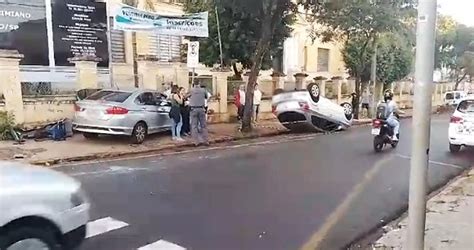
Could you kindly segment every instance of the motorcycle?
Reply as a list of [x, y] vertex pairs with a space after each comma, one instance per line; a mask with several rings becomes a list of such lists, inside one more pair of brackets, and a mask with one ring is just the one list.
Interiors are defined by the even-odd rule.
[[[372, 129], [371, 133], [375, 136], [373, 141], [373, 145], [375, 152], [381, 152], [385, 145], [389, 144], [393, 147], [391, 148], [396, 148], [398, 144], [398, 141], [396, 141], [392, 140], [394, 132], [393, 128], [385, 121], [387, 120], [379, 119], [375, 119], [372, 124]], [[400, 138], [398, 133], [396, 138]]]

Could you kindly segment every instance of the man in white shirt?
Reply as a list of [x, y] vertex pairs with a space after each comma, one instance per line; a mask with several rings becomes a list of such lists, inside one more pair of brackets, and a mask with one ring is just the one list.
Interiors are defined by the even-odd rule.
[[254, 119], [255, 122], [258, 122], [259, 107], [260, 107], [262, 96], [262, 92], [259, 90], [258, 85], [258, 84], [255, 85], [254, 94], [253, 103]]

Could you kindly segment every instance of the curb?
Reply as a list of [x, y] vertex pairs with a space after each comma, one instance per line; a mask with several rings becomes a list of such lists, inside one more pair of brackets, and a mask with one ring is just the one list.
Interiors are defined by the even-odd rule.
[[[188, 142], [181, 144], [171, 144], [165, 145], [161, 147], [157, 147], [139, 151], [132, 151], [134, 152], [127, 151], [107, 153], [99, 153], [80, 156], [61, 158], [54, 158], [46, 160], [42, 160], [30, 161], [29, 164], [40, 166], [48, 166], [46, 167], [67, 163], [78, 162], [105, 159], [121, 157], [147, 154], [158, 153], [163, 151], [176, 149], [179, 148], [190, 148], [194, 147], [194, 144], [190, 142]], [[290, 133], [291, 132], [285, 129], [283, 130], [279, 130], [263, 134], [253, 133], [248, 134], [244, 134], [241, 136], [236, 136], [222, 137], [208, 141], [213, 144], [218, 143], [230, 142], [249, 139], [263, 138], [268, 137], [276, 136]], [[366, 121], [358, 122], [351, 127], [357, 127], [367, 125], [372, 123], [372, 120], [368, 120]], [[400, 118], [401, 119], [408, 119], [412, 117], [412, 115], [408, 115]]]
[[[79, 162], [93, 160], [106, 159], [127, 156], [140, 155], [145, 154], [158, 153], [163, 151], [175, 149], [180, 148], [190, 148], [195, 147], [193, 142], [187, 142], [180, 144], [171, 144], [165, 145], [161, 147], [157, 147], [144, 150], [130, 152], [130, 151], [115, 152], [109, 153], [99, 153], [80, 156], [61, 158], [54, 158], [46, 160], [29, 161], [29, 164], [40, 166], [46, 166], [48, 167], [64, 163]], [[280, 135], [287, 134], [290, 132], [287, 130], [279, 130], [277, 131], [271, 132], [263, 134], [253, 133], [247, 134], [240, 136], [233, 136], [223, 137], [215, 139], [208, 141], [213, 144], [218, 143], [230, 142], [248, 139], [262, 138], [275, 136]]]

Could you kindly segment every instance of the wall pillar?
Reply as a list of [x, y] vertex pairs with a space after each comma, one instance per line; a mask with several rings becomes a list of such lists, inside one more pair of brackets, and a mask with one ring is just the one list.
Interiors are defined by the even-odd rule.
[[274, 71], [271, 76], [272, 78], [272, 94], [274, 93], [276, 89], [284, 89], [284, 82], [285, 84], [284, 78], [286, 75], [280, 72]]
[[219, 121], [222, 122], [228, 122], [230, 116], [228, 110], [228, 80], [227, 82], [228, 77], [232, 76], [234, 72], [230, 71], [215, 71], [213, 72], [212, 73], [213, 77], [213, 81], [216, 81], [215, 85], [217, 88], [218, 97], [219, 101], [219, 106], [218, 104], [219, 109], [217, 113], [219, 114]]
[[97, 68], [98, 60], [97, 58], [81, 57], [75, 57], [68, 60], [73, 63], [74, 63], [77, 71], [76, 75], [76, 79], [77, 89], [94, 89], [98, 88], [98, 77]]
[[300, 72], [301, 73], [298, 73], [294, 74], [295, 80], [295, 88], [298, 90], [304, 89], [305, 87], [305, 80], [308, 75], [308, 74]]
[[22, 95], [20, 73], [19, 63], [23, 56], [23, 55], [18, 53], [18, 51], [14, 50], [0, 50], [0, 76], [1, 82], [0, 87], [0, 91], [3, 95], [5, 103], [5, 110], [10, 113], [14, 115], [16, 124], [22, 124], [25, 120]]
[[145, 60], [137, 60], [137, 64], [138, 68], [137, 72], [139, 76], [139, 88], [143, 89], [154, 90], [159, 90], [158, 81], [157, 77], [158, 71], [157, 65], [153, 61]]
[[179, 86], [180, 87], [184, 87], [185, 89], [189, 89], [190, 87], [190, 74], [189, 72], [193, 70], [188, 69], [187, 65], [183, 63], [179, 62], [176, 62], [172, 64], [175, 72], [175, 84]]
[[[348, 79], [347, 77], [347, 81], [349, 92], [351, 93], [355, 93], [356, 91], [356, 85], [355, 87], [356, 79], [353, 77], [349, 77]], [[366, 89], [362, 88], [362, 92]]]
[[334, 79], [334, 83], [336, 88], [337, 100], [337, 102], [339, 105], [342, 101], [342, 83], [343, 83], [341, 79]]

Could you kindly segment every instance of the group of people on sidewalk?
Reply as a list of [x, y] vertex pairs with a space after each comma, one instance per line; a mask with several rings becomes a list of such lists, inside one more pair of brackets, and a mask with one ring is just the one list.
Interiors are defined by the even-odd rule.
[[189, 92], [186, 92], [185, 88], [174, 85], [164, 93], [171, 102], [171, 107], [169, 115], [172, 122], [171, 133], [172, 131], [172, 139], [179, 142], [184, 140], [181, 136], [188, 136], [191, 134], [195, 142], [195, 146], [204, 145], [209, 145], [207, 125], [207, 112], [208, 108], [207, 104], [211, 94], [199, 82], [195, 82]]
[[[237, 117], [239, 121], [243, 118], [245, 106], [246, 104], [246, 86], [243, 84], [239, 86], [239, 89], [235, 92], [234, 99], [234, 104], [236, 105], [237, 109]], [[254, 122], [258, 122], [258, 118], [262, 97], [262, 93], [259, 88], [257, 83], [254, 88], [253, 101], [253, 109], [252, 117]]]

